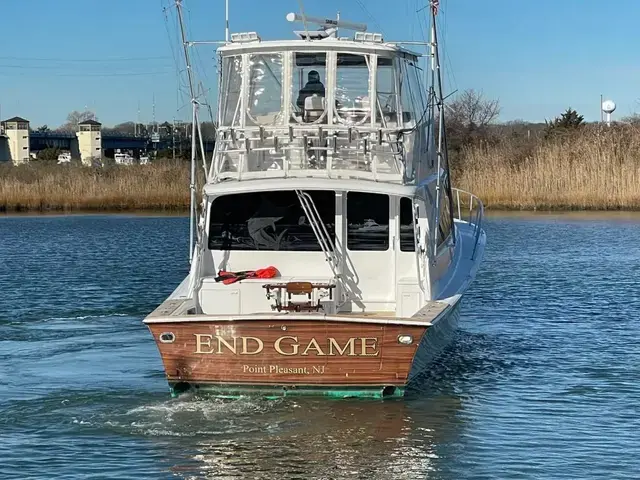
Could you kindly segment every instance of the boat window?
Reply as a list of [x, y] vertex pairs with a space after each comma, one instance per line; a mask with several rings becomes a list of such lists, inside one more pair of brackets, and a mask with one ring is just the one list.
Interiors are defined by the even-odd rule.
[[250, 72], [249, 82], [248, 121], [256, 125], [274, 125], [282, 122], [282, 81], [283, 69], [282, 54], [274, 53], [254, 54], [249, 56]]
[[296, 52], [294, 54], [292, 86], [293, 86], [292, 108], [294, 119], [298, 122], [305, 122], [309, 123], [319, 121], [326, 119], [326, 104], [325, 100], [327, 79], [326, 81], [326, 53], [318, 53], [310, 52], [304, 53]]
[[367, 56], [343, 53], [338, 53], [337, 57], [336, 84], [336, 90], [335, 94], [336, 100], [337, 115], [342, 122], [350, 124], [363, 123], [370, 115], [371, 107], [371, 103], [369, 95], [369, 79], [370, 75], [369, 59]]
[[221, 108], [221, 121], [224, 126], [237, 126], [240, 122], [240, 108], [242, 75], [242, 56], [230, 56], [223, 59], [223, 77]]
[[406, 252], [411, 252], [415, 251], [415, 240], [413, 220], [413, 203], [412, 199], [403, 196], [400, 200], [400, 250]]
[[389, 195], [355, 192], [348, 192], [347, 197], [347, 245], [349, 250], [363, 250], [386, 251], [389, 246]]
[[394, 67], [392, 58], [378, 57], [377, 64], [376, 84], [377, 96], [377, 113], [378, 119], [385, 127], [389, 124], [397, 125], [398, 99], [396, 83], [396, 71]]
[[[253, 250], [276, 251], [322, 251], [307, 217], [300, 205], [299, 199], [294, 191], [268, 191], [227, 195], [216, 198], [211, 205], [209, 236], [208, 245], [210, 250]], [[329, 234], [335, 243], [335, 195], [333, 191], [308, 191]]]
[[453, 222], [451, 208], [451, 202], [450, 189], [448, 177], [445, 177], [443, 185], [439, 208], [438, 240], [438, 246], [445, 242], [446, 240], [452, 232], [453, 226]]
[[400, 90], [404, 122], [413, 124], [420, 123], [426, 119], [424, 98], [421, 90], [420, 79], [422, 72], [414, 59], [405, 59], [400, 62], [401, 66], [401, 83]]

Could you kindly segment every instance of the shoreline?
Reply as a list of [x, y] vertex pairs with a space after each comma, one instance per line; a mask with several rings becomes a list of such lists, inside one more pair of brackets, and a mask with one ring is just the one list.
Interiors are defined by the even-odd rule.
[[139, 209], [120, 210], [116, 209], [82, 209], [64, 210], [60, 209], [58, 210], [10, 210], [0, 211], [0, 217], [36, 217], [89, 216], [129, 216], [162, 217], [189, 217], [189, 209], [179, 210]]
[[[0, 218], [17, 217], [55, 217], [78, 216], [115, 216], [138, 217], [166, 217], [189, 218], [189, 209], [159, 209], [149, 208], [127, 209], [108, 208], [102, 209], [78, 209], [16, 210], [0, 210]], [[605, 218], [640, 218], [640, 209], [604, 209], [586, 208], [582, 209], [572, 208], [532, 209], [500, 208], [485, 208], [485, 218], [499, 218], [503, 217], [522, 218], [530, 217], [543, 218], [548, 217], [579, 218], [583, 217], [592, 219], [600, 217]]]

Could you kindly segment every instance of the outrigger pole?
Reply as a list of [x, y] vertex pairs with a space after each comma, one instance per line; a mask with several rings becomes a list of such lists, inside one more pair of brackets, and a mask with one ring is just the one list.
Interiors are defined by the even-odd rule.
[[[200, 134], [199, 124], [197, 125], [197, 121], [198, 117], [197, 113], [199, 105], [197, 99], [189, 53], [189, 44], [187, 41], [184, 26], [182, 8], [182, 0], [175, 0], [175, 4], [177, 11], [180, 25], [181, 35], [185, 58], [191, 98], [192, 108], [191, 148], [191, 165], [190, 188], [190, 228], [189, 251], [189, 262], [191, 263], [193, 256], [193, 251], [195, 235], [196, 211], [195, 212], [196, 196], [195, 185], [196, 179], [196, 125]], [[204, 151], [203, 153], [203, 162], [204, 160]]]
[[[429, 0], [429, 4], [431, 15], [431, 32], [432, 76], [431, 86], [432, 90], [433, 106], [438, 106], [438, 128], [437, 151], [437, 173], [436, 196], [435, 209], [434, 248], [434, 252], [437, 247], [440, 217], [440, 206], [442, 199], [442, 175], [440, 174], [444, 157], [447, 156], [445, 136], [446, 132], [444, 122], [444, 98], [441, 73], [437, 29], [436, 18], [439, 6], [439, 0]], [[450, 209], [452, 212], [452, 205], [450, 204]], [[448, 158], [446, 165], [448, 166]], [[448, 176], [448, 168], [446, 172]]]

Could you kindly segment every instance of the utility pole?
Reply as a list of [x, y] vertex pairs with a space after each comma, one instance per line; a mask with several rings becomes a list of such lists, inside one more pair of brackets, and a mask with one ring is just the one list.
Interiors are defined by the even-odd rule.
[[152, 141], [154, 152], [154, 158], [158, 157], [157, 156], [157, 143], [159, 140], [158, 127], [155, 116], [155, 92], [152, 95], [152, 126], [153, 124], [152, 131]]
[[175, 136], [176, 124], [175, 115], [173, 118], [172, 137], [172, 155], [174, 161], [176, 157], [175, 146]]
[[134, 127], [134, 136], [136, 136], [137, 137], [139, 133], [138, 130], [138, 126], [140, 123], [140, 102], [138, 99], [138, 104], [136, 121]]
[[152, 96], [152, 120], [154, 127], [154, 131], [158, 132], [157, 131], [157, 126], [155, 120], [155, 93], [153, 93]]
[[602, 123], [604, 119], [603, 118], [603, 96], [601, 93], [600, 98], [600, 103], [599, 107], [600, 113], [600, 123]]

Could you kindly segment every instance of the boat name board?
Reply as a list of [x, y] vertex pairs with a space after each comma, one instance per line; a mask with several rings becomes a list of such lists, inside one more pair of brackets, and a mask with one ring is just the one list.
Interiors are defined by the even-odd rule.
[[[311, 355], [318, 356], [337, 356], [374, 357], [380, 355], [377, 337], [351, 337], [341, 342], [332, 336], [320, 341], [314, 338], [302, 341], [296, 336], [281, 336], [276, 339], [271, 346], [276, 353], [283, 356], [307, 356]], [[227, 337], [209, 334], [195, 334], [195, 354], [211, 354], [215, 355], [229, 353], [236, 355], [256, 355], [265, 352], [265, 343], [261, 338], [251, 336]]]

